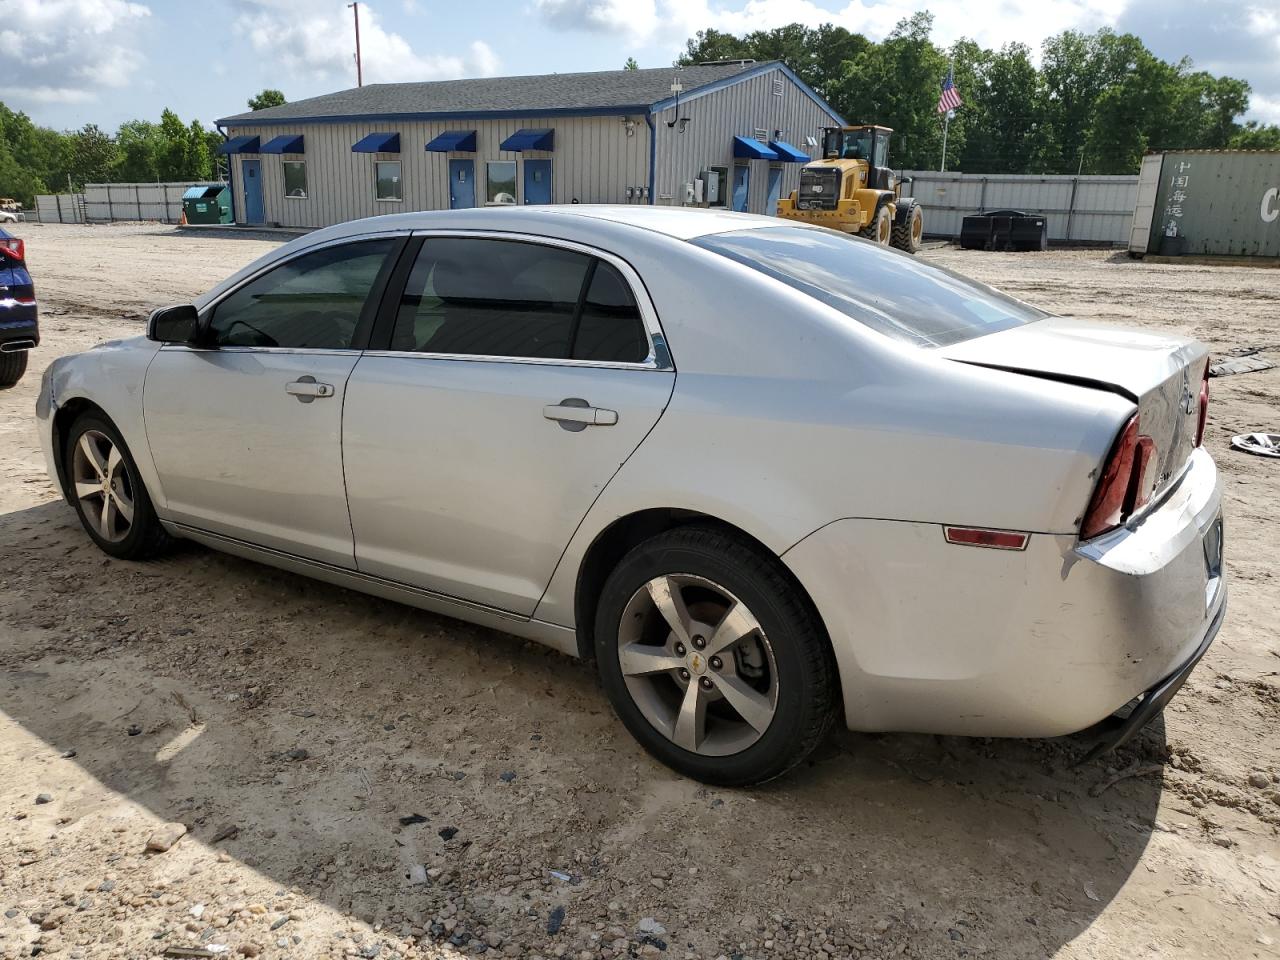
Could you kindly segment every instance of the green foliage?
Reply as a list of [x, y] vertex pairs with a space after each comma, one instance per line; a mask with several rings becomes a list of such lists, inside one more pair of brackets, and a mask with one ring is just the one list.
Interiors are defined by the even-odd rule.
[[710, 28], [700, 32], [686, 42], [686, 50], [676, 61], [677, 66], [728, 60], [782, 60], [808, 85], [838, 106], [835, 101], [845, 62], [852, 59], [872, 44], [866, 38], [829, 23], [813, 29], [797, 23], [772, 30], [752, 32], [741, 38]]
[[60, 132], [35, 125], [25, 113], [14, 112], [0, 102], [0, 196], [13, 197], [27, 206], [33, 206], [35, 194], [81, 190], [86, 182], [120, 182], [198, 181], [217, 179], [216, 150], [223, 137], [194, 121], [186, 125], [172, 110], [163, 111], [159, 124], [141, 119], [124, 122], [113, 137], [92, 124], [72, 132]]
[[949, 64], [954, 64], [956, 85], [964, 101], [947, 131], [948, 168], [988, 173], [1136, 173], [1143, 153], [1151, 150], [1240, 148], [1280, 149], [1280, 127], [1239, 121], [1248, 108], [1250, 89], [1245, 81], [1194, 70], [1189, 59], [1170, 64], [1153, 55], [1137, 37], [1104, 29], [1090, 35], [1070, 30], [1044, 41], [1038, 70], [1026, 45], [1010, 44], [996, 52], [964, 38], [944, 52], [931, 41], [932, 15], [923, 11], [901, 21], [880, 44], [831, 24], [810, 28], [799, 24], [738, 36], [707, 28], [688, 40], [677, 65], [720, 60], [782, 60], [852, 123], [878, 123], [895, 129], [890, 156], [895, 167], [936, 170], [941, 160], [943, 124], [935, 109]]
[[624, 70], [638, 70], [639, 66], [635, 58], [629, 56], [624, 65]]
[[276, 89], [268, 88], [248, 99], [247, 104], [252, 111], [283, 105], [287, 102], [283, 93]]

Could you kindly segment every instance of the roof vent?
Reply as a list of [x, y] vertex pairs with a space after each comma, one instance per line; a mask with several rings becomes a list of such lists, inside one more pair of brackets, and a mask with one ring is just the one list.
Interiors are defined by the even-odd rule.
[[758, 61], [754, 59], [726, 59], [722, 60], [717, 60], [701, 61], [696, 64], [699, 66], [739, 65], [744, 66], [754, 64]]

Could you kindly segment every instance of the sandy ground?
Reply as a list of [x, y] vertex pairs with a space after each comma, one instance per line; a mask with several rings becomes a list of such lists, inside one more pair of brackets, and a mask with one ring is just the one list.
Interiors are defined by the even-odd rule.
[[[589, 667], [512, 638], [192, 547], [146, 566], [112, 561], [93, 548], [45, 476], [31, 417], [41, 369], [55, 356], [140, 331], [145, 310], [199, 293], [276, 241], [187, 236], [159, 226], [23, 226], [43, 308], [43, 343], [25, 380], [0, 400], [0, 956], [147, 957], [199, 946], [196, 956], [502, 956], [1247, 958], [1280, 956], [1280, 751], [1276, 558], [1280, 551], [1280, 463], [1229, 452], [1231, 434], [1280, 425], [1280, 369], [1214, 381], [1207, 442], [1225, 472], [1231, 612], [1219, 640], [1169, 710], [1132, 745], [1102, 763], [1076, 767], [1084, 743], [837, 734], [805, 769], [762, 789], [722, 792], [680, 778], [649, 760], [614, 719]], [[1280, 340], [1280, 271], [1139, 264], [1105, 251], [994, 255], [939, 249], [924, 254], [1063, 314], [1168, 327], [1203, 338], [1216, 350]], [[182, 822], [190, 832], [166, 853], [145, 853], [148, 837], [163, 822]]]

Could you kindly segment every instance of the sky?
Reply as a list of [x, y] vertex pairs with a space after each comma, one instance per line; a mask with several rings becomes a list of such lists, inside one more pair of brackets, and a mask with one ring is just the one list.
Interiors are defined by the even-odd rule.
[[[1280, 5], [1274, 0], [955, 0], [925, 4], [912, 0], [399, 0], [372, 0], [359, 6], [365, 83], [617, 69], [632, 55], [643, 66], [668, 66], [696, 31], [708, 27], [735, 33], [799, 22], [814, 25], [830, 21], [879, 40], [900, 20], [922, 8], [934, 10], [934, 41], [944, 46], [964, 35], [992, 48], [1017, 40], [1037, 50], [1042, 40], [1067, 28], [1091, 31], [1104, 26], [1136, 34], [1158, 55], [1171, 61], [1189, 55], [1199, 68], [1248, 80], [1254, 91], [1249, 118], [1280, 124]], [[156, 119], [164, 107], [206, 123], [245, 110], [247, 98], [266, 87], [279, 88], [291, 101], [355, 86], [352, 15], [345, 0], [0, 0], [0, 100], [47, 126], [68, 130], [92, 122], [110, 131], [129, 118]]]

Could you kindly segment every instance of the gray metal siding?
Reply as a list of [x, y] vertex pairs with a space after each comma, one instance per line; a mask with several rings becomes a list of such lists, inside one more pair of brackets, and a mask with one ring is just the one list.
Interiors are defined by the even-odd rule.
[[[555, 151], [527, 153], [529, 157], [553, 159], [553, 203], [625, 203], [625, 188], [647, 185], [649, 131], [642, 116], [635, 116], [631, 135], [620, 117], [575, 117], [469, 121], [386, 123], [317, 123], [229, 129], [231, 137], [247, 132], [266, 140], [285, 133], [305, 135], [305, 155], [261, 155], [265, 219], [285, 226], [316, 227], [380, 214], [448, 208], [448, 159], [463, 158], [475, 160], [477, 204], [485, 199], [485, 163], [490, 160], [517, 160], [518, 198], [523, 201], [521, 153], [499, 151], [499, 143], [521, 128], [555, 127]], [[401, 161], [403, 202], [377, 201], [374, 197], [374, 162], [383, 159]], [[447, 130], [476, 129], [478, 150], [473, 153], [427, 153], [425, 144]], [[374, 132], [400, 132], [400, 154], [352, 153], [351, 146], [363, 137]], [[308, 198], [285, 198], [282, 160], [306, 160]], [[244, 222], [243, 185], [239, 154], [233, 158], [236, 221]]]
[[[517, 160], [518, 199], [523, 203], [523, 168], [519, 153], [500, 152], [497, 145], [520, 128], [555, 128], [555, 151], [528, 153], [532, 157], [553, 159], [553, 203], [683, 202], [676, 190], [712, 165], [733, 169], [733, 136], [776, 138], [809, 152], [804, 140], [838, 121], [780, 70], [772, 70], [680, 103], [679, 116], [691, 119], [683, 134], [665, 124], [678, 118], [674, 107], [652, 117], [657, 132], [654, 198], [641, 198], [640, 191], [649, 187], [650, 131], [643, 115], [437, 121], [301, 123], [228, 128], [229, 136], [255, 135], [264, 143], [278, 135], [303, 133], [306, 153], [301, 157], [261, 155], [264, 212], [268, 223], [311, 228], [385, 213], [448, 208], [448, 160], [452, 157], [475, 159], [477, 203], [484, 203], [486, 160]], [[402, 203], [374, 200], [374, 161], [393, 158], [402, 161]], [[447, 130], [476, 129], [477, 153], [426, 153], [425, 144]], [[374, 132], [399, 132], [402, 153], [388, 156], [352, 153], [351, 144]], [[282, 160], [303, 159], [307, 164], [308, 198], [284, 197]], [[749, 210], [767, 213], [768, 161], [751, 161]], [[232, 157], [235, 219], [244, 223], [242, 157]], [[800, 164], [783, 164], [782, 197], [797, 188]]]
[[[766, 139], [775, 139], [775, 131], [781, 131], [780, 139], [815, 157], [817, 151], [806, 146], [805, 137], [812, 136], [820, 140], [822, 127], [835, 125], [838, 121], [780, 70], [774, 70], [681, 103], [678, 111], [673, 107], [653, 116], [657, 131], [655, 201], [660, 204], [681, 204], [680, 185], [693, 180], [710, 165], [728, 167], [731, 193], [734, 136], [754, 138], [763, 130]], [[749, 212], [774, 214], [766, 208], [769, 161], [755, 160], [750, 162]], [[800, 163], [783, 163], [782, 196], [787, 196], [798, 186]], [[690, 120], [683, 134], [666, 124], [684, 116]], [[780, 81], [781, 96], [774, 95], [775, 81]]]
[[1138, 176], [996, 175], [945, 173], [934, 171], [903, 171], [913, 182], [903, 186], [904, 195], [914, 196], [924, 209], [924, 228], [927, 235], [958, 237], [965, 215], [1001, 209], [1016, 209], [1045, 216], [1049, 240], [1128, 244], [1138, 184]]

